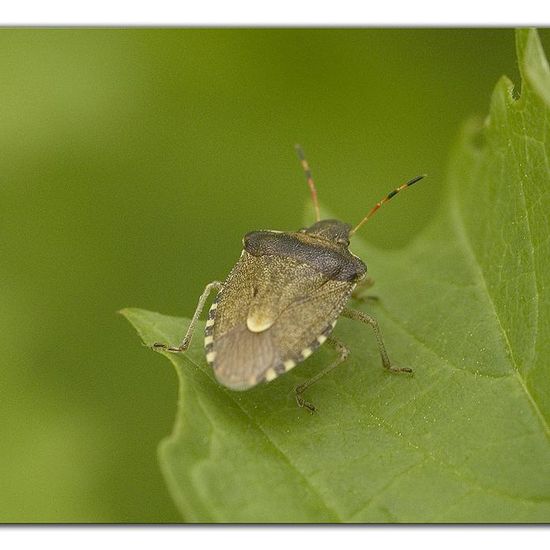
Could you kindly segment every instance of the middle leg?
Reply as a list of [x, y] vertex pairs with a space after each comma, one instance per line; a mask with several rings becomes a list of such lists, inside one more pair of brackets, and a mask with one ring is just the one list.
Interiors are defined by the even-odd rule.
[[373, 329], [377, 342], [379, 351], [383, 365], [386, 369], [392, 372], [406, 372], [411, 373], [412, 369], [408, 367], [397, 367], [392, 365], [386, 350], [378, 323], [373, 317], [363, 312], [351, 309], [346, 307], [343, 311], [342, 315], [351, 319], [359, 321], [369, 325]]

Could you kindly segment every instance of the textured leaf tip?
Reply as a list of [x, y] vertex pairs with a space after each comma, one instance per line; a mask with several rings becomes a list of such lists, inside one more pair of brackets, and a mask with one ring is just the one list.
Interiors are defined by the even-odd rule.
[[550, 70], [537, 30], [533, 28], [516, 30], [516, 47], [520, 72], [525, 83], [550, 106]]

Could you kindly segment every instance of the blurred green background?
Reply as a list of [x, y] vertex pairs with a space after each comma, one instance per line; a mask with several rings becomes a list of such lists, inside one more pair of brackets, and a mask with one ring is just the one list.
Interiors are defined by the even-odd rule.
[[[3, 351], [0, 372], [0, 522], [180, 522], [157, 466], [156, 444], [171, 431], [178, 383], [166, 360], [141, 346], [132, 328], [115, 312], [122, 307], [136, 306], [175, 315], [191, 315], [205, 283], [224, 277], [239, 255], [242, 234], [256, 228], [294, 229], [301, 225], [308, 191], [292, 145], [299, 141], [307, 152], [322, 202], [347, 221], [356, 222], [383, 194], [412, 176], [428, 171], [431, 178], [403, 198], [400, 208], [387, 207], [362, 233], [374, 247], [402, 247], [427, 223], [442, 197], [448, 151], [462, 121], [472, 114], [486, 115], [491, 90], [502, 73], [518, 81], [512, 29], [323, 29], [129, 29], [5, 29], [0, 31], [0, 337]], [[540, 36], [548, 52], [550, 33], [544, 29]]]

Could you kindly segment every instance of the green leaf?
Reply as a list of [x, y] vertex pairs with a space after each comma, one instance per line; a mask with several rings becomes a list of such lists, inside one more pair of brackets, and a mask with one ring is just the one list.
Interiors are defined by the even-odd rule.
[[[550, 167], [550, 74], [535, 30], [523, 30], [516, 33], [522, 82], [521, 99], [515, 99], [512, 84], [504, 77], [495, 88], [487, 121], [467, 123], [451, 156], [446, 201], [430, 227], [416, 238], [406, 250], [378, 251], [357, 238], [352, 247], [368, 264], [380, 303], [354, 306], [367, 309], [379, 320], [390, 355], [397, 364], [414, 367], [414, 376], [389, 374], [381, 366], [370, 328], [342, 319], [334, 333], [351, 348], [351, 358], [308, 390], [307, 397], [319, 407], [314, 416], [296, 406], [292, 388], [326, 366], [333, 353], [324, 347], [296, 369], [274, 381], [245, 392], [233, 392], [217, 385], [205, 362], [201, 334], [197, 334], [187, 354], [166, 354], [175, 367], [181, 384], [175, 431], [160, 445], [160, 460], [169, 488], [187, 522], [550, 522]], [[123, 312], [148, 345], [155, 341], [179, 342], [189, 321], [131, 308]], [[442, 182], [426, 180], [414, 192], [427, 193]], [[390, 208], [407, 208], [400, 197]]]

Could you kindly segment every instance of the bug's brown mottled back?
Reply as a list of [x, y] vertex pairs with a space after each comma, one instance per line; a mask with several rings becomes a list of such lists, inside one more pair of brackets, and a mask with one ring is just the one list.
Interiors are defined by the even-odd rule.
[[270, 380], [285, 372], [307, 357], [326, 340], [356, 283], [367, 272], [364, 264], [340, 246], [324, 247], [320, 240], [304, 233], [265, 232], [250, 233], [245, 240], [245, 250], [224, 284], [213, 309], [214, 321], [207, 330], [207, 351], [217, 379], [223, 384], [233, 389], [247, 389], [265, 380]]

